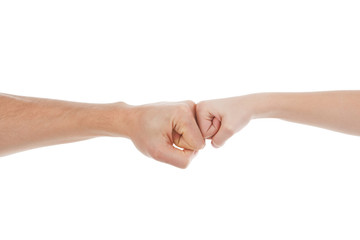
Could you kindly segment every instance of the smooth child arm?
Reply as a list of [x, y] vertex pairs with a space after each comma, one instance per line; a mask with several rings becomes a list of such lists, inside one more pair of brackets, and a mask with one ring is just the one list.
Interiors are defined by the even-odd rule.
[[360, 136], [360, 91], [330, 91], [328, 92], [288, 93], [260, 93], [230, 98], [206, 101], [200, 102], [197, 106], [197, 117], [200, 128], [205, 138], [212, 138], [212, 143], [215, 147], [219, 147], [224, 144], [227, 139], [247, 125], [250, 120], [260, 118], [275, 118], [298, 123], [305, 124], [340, 132]]

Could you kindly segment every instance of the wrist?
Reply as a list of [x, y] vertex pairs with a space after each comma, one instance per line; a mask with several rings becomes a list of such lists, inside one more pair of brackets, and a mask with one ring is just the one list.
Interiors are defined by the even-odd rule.
[[129, 132], [131, 121], [131, 111], [133, 107], [127, 104], [122, 102], [117, 103], [103, 104], [92, 104], [86, 107], [85, 115], [82, 119], [81, 124], [87, 128], [91, 135], [98, 136], [126, 137], [129, 137]]
[[276, 118], [278, 117], [281, 110], [282, 102], [283, 102], [282, 98], [282, 94], [278, 93], [256, 93], [254, 94], [248, 95], [250, 101], [252, 105], [252, 117], [253, 119], [262, 118]]
[[116, 102], [118, 103], [109, 104], [107, 112], [109, 121], [108, 132], [110, 136], [119, 137], [131, 138], [131, 134], [133, 130], [135, 110], [135, 106], [129, 105], [123, 102]]

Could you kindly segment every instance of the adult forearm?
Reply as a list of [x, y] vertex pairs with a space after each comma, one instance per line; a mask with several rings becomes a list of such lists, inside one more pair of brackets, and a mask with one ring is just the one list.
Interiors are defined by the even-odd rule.
[[263, 93], [250, 95], [254, 101], [254, 118], [277, 118], [293, 122], [315, 126], [354, 135], [360, 135], [360, 91], [332, 91], [328, 92], [296, 93]]
[[[126, 137], [132, 140], [136, 147], [145, 155], [180, 168], [186, 168], [196, 153], [205, 146], [204, 139], [197, 125], [195, 117], [195, 103], [188, 101], [173, 103], [158, 103], [136, 106], [131, 106], [121, 102], [109, 104], [97, 104], [79, 103], [55, 100], [34, 98], [0, 94], [0, 157], [16, 152], [39, 147], [83, 140], [100, 136]], [[174, 148], [175, 143], [180, 149]]]
[[126, 114], [122, 114], [121, 108], [126, 109], [126, 104], [93, 104], [69, 102], [63, 101], [16, 96], [4, 94], [0, 94], [0, 156], [2, 156], [16, 152], [33, 148], [63, 143], [78, 141], [95, 137], [116, 135], [117, 136], [126, 135], [126, 122], [125, 120], [115, 126], [115, 121], [119, 121]]

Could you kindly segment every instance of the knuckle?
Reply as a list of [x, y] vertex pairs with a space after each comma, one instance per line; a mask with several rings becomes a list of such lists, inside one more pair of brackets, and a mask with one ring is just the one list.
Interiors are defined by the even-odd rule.
[[177, 112], [178, 114], [183, 115], [185, 114], [186, 115], [192, 114], [191, 108], [186, 104], [180, 104], [177, 108]]
[[186, 111], [191, 111], [191, 106], [189, 104], [185, 103], [181, 105], [183, 110]]
[[192, 101], [192, 100], [188, 100], [184, 102], [190, 107], [193, 108], [196, 106], [195, 102]]
[[196, 143], [196, 144], [193, 150], [198, 151], [204, 148], [205, 146], [205, 141], [203, 141]]
[[[199, 135], [194, 135], [192, 136], [193, 140], [193, 150], [197, 151], [203, 149], [205, 146], [205, 139], [201, 136], [203, 135], [197, 136]], [[201, 134], [200, 132], [199, 134]]]
[[200, 101], [202, 102], [197, 103], [196, 108], [197, 111], [204, 109], [206, 106], [206, 102], [204, 101]]
[[209, 103], [206, 101], [202, 101], [198, 103], [197, 102], [196, 109], [196, 114], [199, 116], [207, 114], [207, 112], [211, 111], [210, 108]]

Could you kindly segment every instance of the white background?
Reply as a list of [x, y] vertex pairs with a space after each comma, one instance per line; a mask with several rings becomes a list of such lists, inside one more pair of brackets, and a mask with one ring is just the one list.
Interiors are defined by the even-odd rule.
[[[185, 171], [145, 158], [127, 139], [100, 138], [82, 142], [43, 148], [16, 154], [0, 159], [0, 239], [278, 239], [360, 239], [360, 138], [278, 120], [256, 120], [231, 139], [221, 149], [213, 149], [209, 143]], [[195, 101], [260, 92], [311, 91], [345, 89], [360, 89], [360, 7], [358, 1], [199, 1], [195, 0], [187, 1], [8, 1], [0, 1], [0, 91], [6, 93], [87, 102], [104, 102], [124, 101], [130, 104], [141, 104], [162, 101], [178, 101], [188, 99]]]

